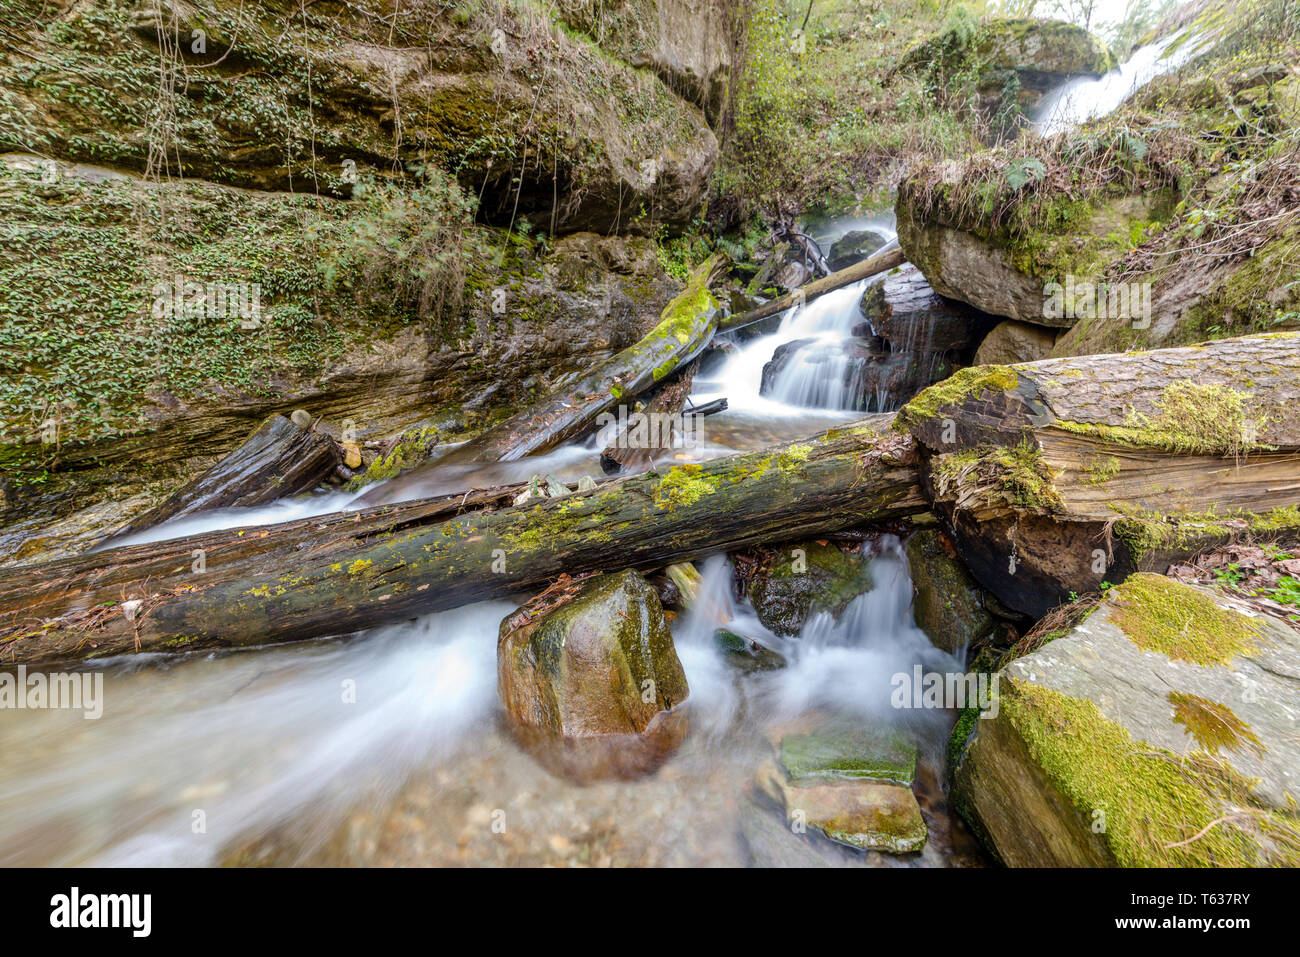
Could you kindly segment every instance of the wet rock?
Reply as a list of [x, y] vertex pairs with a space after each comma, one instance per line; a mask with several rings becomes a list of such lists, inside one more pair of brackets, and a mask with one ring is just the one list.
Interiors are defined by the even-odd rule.
[[765, 671], [783, 668], [788, 664], [783, 656], [753, 640], [724, 629], [717, 629], [712, 636], [716, 647], [723, 652], [727, 660], [746, 672]]
[[580, 782], [612, 777], [631, 778], [652, 770], [675, 750], [684, 738], [688, 727], [683, 707], [690, 691], [655, 590], [639, 573], [628, 571], [597, 576], [556, 597], [548, 590], [502, 622], [498, 646], [498, 689], [508, 725], [520, 743], [552, 771]]
[[832, 244], [828, 257], [829, 264], [832, 271], [838, 271], [868, 258], [885, 245], [885, 241], [877, 232], [870, 230], [855, 230], [846, 233]]
[[934, 527], [917, 531], [905, 545], [913, 587], [913, 616], [916, 624], [938, 648], [951, 653], [958, 653], [992, 634], [996, 621], [986, 606], [985, 594], [956, 555], [953, 545], [944, 532]]
[[779, 743], [779, 762], [791, 781], [798, 786], [821, 781], [864, 780], [887, 782], [910, 787], [915, 779], [917, 751], [900, 733], [888, 728], [878, 728], [847, 719], [833, 719], [817, 725], [805, 733], [784, 734]]
[[1300, 734], [1300, 632], [1280, 620], [1241, 613], [1219, 592], [1141, 573], [1118, 585], [1089, 616], [1035, 651], [1009, 664], [1001, 673], [996, 717], [960, 721], [953, 737], [954, 802], [986, 844], [1010, 866], [1212, 866], [1300, 864]]
[[796, 636], [813, 613], [826, 612], [838, 618], [855, 598], [872, 588], [867, 559], [858, 552], [846, 553], [835, 545], [813, 542], [793, 545], [781, 551], [774, 563], [749, 581], [746, 591], [763, 625], [777, 635]]
[[887, 275], [883, 281], [867, 287], [860, 304], [861, 310], [873, 331], [888, 341], [893, 351], [909, 353], [921, 363], [941, 354], [951, 354], [964, 358], [968, 357], [994, 320], [962, 302], [939, 295], [916, 266], [909, 263]]
[[922, 851], [927, 839], [927, 830], [917, 801], [910, 788], [896, 784], [865, 780], [793, 783], [775, 762], [768, 762], [760, 767], [755, 780], [759, 790], [783, 807], [788, 820], [818, 831], [831, 840], [854, 848], [902, 854]]
[[[920, 369], [910, 356], [892, 353], [882, 338], [873, 336], [829, 342], [812, 339], [799, 339], [779, 346], [763, 370], [759, 393], [796, 405], [814, 408], [841, 408], [867, 412], [891, 411], [921, 389], [923, 377]], [[949, 368], [941, 362], [935, 368]]]
[[997, 325], [985, 338], [975, 353], [973, 365], [1008, 365], [1045, 359], [1050, 356], [1056, 336], [1051, 330], [1027, 323], [1005, 320]]

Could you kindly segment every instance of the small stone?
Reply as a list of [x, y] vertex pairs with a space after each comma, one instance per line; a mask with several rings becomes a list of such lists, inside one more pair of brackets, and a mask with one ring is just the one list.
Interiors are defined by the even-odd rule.
[[312, 422], [312, 416], [305, 409], [295, 409], [290, 416], [290, 420], [296, 425], [304, 429], [308, 428]]

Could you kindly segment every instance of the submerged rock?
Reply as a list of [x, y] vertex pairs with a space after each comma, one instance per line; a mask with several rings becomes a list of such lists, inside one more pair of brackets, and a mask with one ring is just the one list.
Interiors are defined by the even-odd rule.
[[690, 692], [655, 590], [638, 572], [626, 571], [597, 576], [582, 584], [576, 594], [554, 598], [545, 592], [502, 622], [498, 648], [498, 689], [508, 724], [518, 740], [552, 771], [581, 782], [612, 777], [631, 778], [652, 770], [679, 746], [688, 728], [683, 706]]
[[992, 850], [1010, 866], [1205, 866], [1300, 865], [1300, 710], [1300, 631], [1276, 619], [1244, 615], [1213, 590], [1184, 585], [1158, 575], [1138, 574], [1110, 591], [1107, 598], [1077, 626], [1003, 669], [995, 717], [960, 721], [952, 741], [954, 803]]
[[781, 552], [775, 564], [758, 573], [747, 585], [747, 594], [764, 626], [777, 635], [796, 636], [807, 620], [816, 612], [826, 612], [838, 618], [855, 598], [873, 587], [867, 560], [860, 552], [846, 553], [835, 545], [816, 542], [794, 544]]
[[712, 636], [716, 647], [725, 654], [726, 659], [746, 672], [774, 670], [785, 667], [787, 663], [785, 657], [753, 640], [724, 629], [717, 629]]
[[917, 750], [890, 729], [869, 728], [845, 719], [836, 719], [801, 735], [786, 735], [780, 741], [780, 761], [769, 761], [759, 768], [756, 780], [759, 790], [783, 807], [790, 822], [813, 828], [832, 840], [856, 848], [900, 854], [916, 852], [926, 846], [927, 832], [918, 801], [911, 789], [917, 766]]
[[987, 609], [984, 593], [959, 558], [946, 534], [934, 527], [917, 531], [905, 545], [913, 588], [913, 616], [916, 624], [939, 649], [955, 654], [990, 634], [995, 626], [995, 618]]
[[888, 728], [881, 729], [842, 719], [825, 722], [806, 733], [787, 734], [779, 740], [780, 764], [795, 785], [803, 786], [816, 781], [865, 780], [888, 782], [910, 787], [916, 776], [917, 751], [900, 733]]

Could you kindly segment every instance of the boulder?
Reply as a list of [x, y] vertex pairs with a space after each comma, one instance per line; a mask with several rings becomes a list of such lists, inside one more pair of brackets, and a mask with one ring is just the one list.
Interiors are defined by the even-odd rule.
[[827, 258], [832, 271], [840, 271], [869, 257], [885, 245], [885, 240], [874, 230], [853, 230], [844, 234], [832, 244]]
[[1051, 330], [1032, 324], [1010, 320], [1005, 320], [994, 327], [981, 343], [974, 356], [973, 365], [1009, 365], [1046, 359], [1051, 355], [1056, 336]]
[[960, 301], [939, 295], [916, 266], [909, 263], [886, 275], [882, 281], [868, 286], [860, 302], [860, 310], [873, 332], [887, 340], [892, 351], [911, 354], [922, 366], [936, 356], [950, 353], [959, 358], [968, 358], [985, 330], [991, 322], [990, 318]]
[[747, 594], [763, 625], [776, 635], [796, 637], [809, 617], [818, 612], [826, 612], [838, 618], [853, 600], [873, 586], [867, 560], [860, 552], [847, 553], [831, 543], [806, 542], [793, 545], [781, 551], [773, 563], [761, 570], [747, 583]]
[[783, 807], [788, 821], [818, 830], [831, 840], [860, 849], [900, 853], [919, 852], [927, 841], [927, 829], [911, 787], [915, 774], [917, 751], [892, 729], [871, 727], [841, 716], [819, 723], [806, 732], [786, 734], [779, 740], [779, 759], [762, 764], [755, 779], [759, 790]]
[[713, 635], [714, 644], [724, 655], [725, 659], [746, 673], [779, 669], [785, 667], [787, 663], [785, 657], [752, 639], [747, 638], [725, 629], [717, 629]]
[[986, 606], [985, 594], [957, 556], [955, 549], [945, 533], [936, 528], [925, 528], [911, 536], [905, 545], [913, 587], [913, 619], [936, 647], [953, 654], [959, 654], [993, 632], [997, 622]]
[[1209, 588], [1182, 584], [1159, 575], [1137, 574], [1112, 589], [1092, 613], [1067, 631], [1001, 671], [997, 707], [982, 718], [959, 721], [951, 750], [954, 803], [991, 850], [1010, 866], [1243, 866], [1300, 864], [1300, 710], [1300, 634], [1292, 624], [1256, 614]]
[[638, 572], [626, 571], [592, 577], [557, 597], [549, 589], [502, 622], [498, 644], [498, 689], [508, 726], [523, 746], [551, 771], [582, 783], [609, 777], [632, 778], [653, 770], [679, 746], [688, 729], [683, 707], [690, 692], [655, 590]]

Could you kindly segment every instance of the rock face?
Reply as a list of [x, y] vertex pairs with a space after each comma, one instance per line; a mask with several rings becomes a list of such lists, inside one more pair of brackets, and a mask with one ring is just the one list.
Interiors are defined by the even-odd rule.
[[990, 847], [1010, 866], [1209, 866], [1300, 865], [1300, 819], [1294, 810], [1300, 795], [1300, 632], [1277, 619], [1244, 615], [1214, 591], [1143, 573], [1112, 589], [1104, 602], [1077, 626], [1003, 669], [996, 717], [959, 722], [953, 743], [955, 803]]
[[915, 533], [905, 544], [914, 594], [912, 610], [915, 622], [937, 648], [957, 655], [992, 632], [996, 623], [994, 617], [985, 606], [984, 593], [958, 558], [951, 542], [940, 529], [926, 528]]
[[838, 619], [853, 599], [872, 588], [867, 559], [859, 553], [847, 554], [834, 545], [808, 542], [793, 545], [781, 553], [781, 559], [749, 581], [747, 594], [764, 626], [777, 635], [796, 636], [806, 621], [816, 612], [827, 612]]
[[[399, 303], [361, 295], [379, 287], [358, 273], [340, 272], [332, 285], [322, 280], [319, 246], [301, 227], [308, 208], [321, 234], [335, 237], [362, 213], [342, 200], [239, 190], [207, 183], [155, 184], [60, 163], [58, 179], [44, 184], [30, 162], [9, 153], [0, 164], [0, 215], [15, 235], [29, 236], [0, 267], [0, 282], [25, 289], [26, 319], [11, 328], [35, 344], [45, 326], [68, 331], [56, 341], [44, 340], [39, 366], [24, 362], [4, 369], [0, 448], [8, 466], [0, 476], [0, 562], [41, 560], [66, 555], [150, 509], [229, 453], [267, 416], [302, 408], [336, 427], [351, 419], [361, 443], [380, 439], [414, 424], [436, 420], [449, 438], [477, 428], [488, 415], [634, 342], [654, 325], [679, 286], [662, 270], [649, 239], [577, 233], [557, 240], [548, 253], [519, 248], [500, 272], [483, 273], [476, 263], [467, 278], [463, 305], [456, 320], [420, 322]], [[151, 317], [157, 283], [170, 287], [178, 273], [191, 280], [254, 283], [261, 288], [262, 327], [249, 332], [228, 321]], [[170, 221], [169, 256], [146, 256], [138, 240], [138, 222], [158, 215], [158, 207], [187, 210]], [[39, 402], [24, 408], [19, 395], [46, 397], [55, 408], [59, 454], [53, 467]], [[78, 282], [81, 268], [93, 269], [101, 283]], [[60, 392], [48, 387], [51, 372], [68, 385]], [[28, 462], [41, 481], [22, 475]]]
[[759, 790], [783, 807], [788, 820], [815, 829], [833, 841], [860, 849], [900, 853], [921, 851], [927, 839], [927, 830], [911, 786], [915, 775], [916, 750], [888, 729], [874, 729], [842, 719], [825, 723], [805, 734], [788, 734], [779, 743], [780, 760], [764, 763], [755, 778]]
[[519, 741], [552, 771], [582, 782], [611, 777], [631, 778], [652, 770], [675, 750], [686, 735], [687, 723], [683, 708], [690, 691], [654, 588], [634, 571], [596, 576], [556, 606], [542, 596], [502, 622], [498, 646], [498, 687], [507, 722]]
[[1051, 355], [1055, 339], [1054, 333], [1045, 328], [1027, 323], [1006, 320], [998, 324], [979, 345], [973, 361], [974, 365], [1009, 365], [1046, 359]]
[[[304, 11], [286, 0], [264, 0], [253, 13], [235, 0], [215, 0], [200, 7], [178, 0], [154, 3], [95, 0], [68, 9], [25, 2], [34, 29], [23, 32], [35, 70], [0, 69], [0, 87], [25, 120], [26, 148], [61, 158], [97, 161], [106, 156], [130, 169], [180, 162], [185, 175], [259, 189], [315, 188], [347, 196], [360, 173], [434, 162], [456, 172], [465, 188], [483, 197], [483, 212], [490, 221], [528, 219], [544, 229], [625, 231], [645, 222], [688, 223], [704, 201], [719, 145], [698, 102], [716, 114], [731, 66], [721, 6], [690, 0], [632, 0], [616, 5], [564, 4], [556, 20], [531, 9], [465, 10], [438, 16], [418, 3], [386, 14], [384, 8], [336, 4]], [[176, 123], [160, 131], [150, 121], [157, 97], [158, 37], [169, 29], [180, 29], [189, 71], [168, 97]], [[189, 52], [194, 30], [205, 33], [206, 50]], [[82, 93], [88, 69], [100, 96]], [[643, 206], [649, 217], [633, 221]]]

